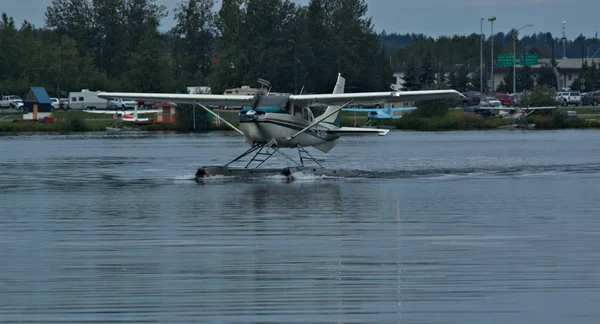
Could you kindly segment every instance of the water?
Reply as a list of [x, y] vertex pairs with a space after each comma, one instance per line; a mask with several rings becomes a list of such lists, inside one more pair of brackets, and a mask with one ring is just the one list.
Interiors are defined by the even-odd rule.
[[510, 132], [391, 133], [385, 137], [347, 137], [328, 154], [311, 151], [329, 167], [363, 170], [363, 178], [342, 179], [297, 175], [298, 180], [288, 184], [279, 176], [248, 180], [224, 178], [197, 183], [191, 180], [198, 166], [220, 164], [246, 149], [241, 137], [218, 134], [198, 135], [55, 135], [0, 137], [0, 323], [135, 323], [246, 322], [491, 323], [597, 323], [600, 318], [600, 203], [597, 198], [600, 180], [600, 131]]

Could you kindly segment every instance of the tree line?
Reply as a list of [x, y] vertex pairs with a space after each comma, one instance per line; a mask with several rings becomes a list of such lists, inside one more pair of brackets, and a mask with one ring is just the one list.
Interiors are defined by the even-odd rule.
[[174, 10], [175, 26], [167, 31], [160, 32], [161, 21], [169, 14], [164, 6], [157, 4], [155, 0], [54, 0], [45, 13], [45, 26], [39, 28], [26, 21], [19, 28], [8, 14], [3, 13], [0, 25], [0, 92], [24, 94], [31, 85], [44, 85], [50, 94], [69, 91], [78, 91], [83, 88], [105, 90], [171, 92], [184, 92], [187, 86], [210, 86], [214, 93], [222, 93], [223, 89], [256, 84], [257, 78], [268, 79], [273, 86], [273, 91], [288, 92], [330, 92], [339, 71], [347, 78], [349, 90], [374, 91], [389, 87], [391, 76], [390, 65], [374, 31], [371, 19], [367, 17], [367, 6], [364, 0], [313, 0], [305, 7], [286, 0], [223, 0], [221, 8], [214, 12], [214, 0], [180, 0]]
[[[491, 73], [490, 69], [492, 48], [491, 39], [484, 40], [482, 48], [482, 40], [477, 33], [466, 36], [456, 35], [452, 37], [442, 36], [438, 38], [423, 38], [418, 35], [392, 35], [384, 35], [388, 44], [395, 39], [408, 43], [392, 51], [390, 61], [395, 62], [394, 67], [404, 71], [404, 87], [409, 90], [417, 90], [442, 84], [462, 92], [471, 90], [478, 91], [482, 88], [486, 92], [496, 92], [513, 93], [513, 68], [504, 68], [506, 73], [502, 81], [492, 89], [490, 85]], [[493, 49], [495, 66], [497, 67], [497, 57], [501, 54], [512, 54], [514, 50], [518, 59], [520, 55], [536, 54], [540, 60], [546, 60], [537, 70], [527, 66], [517, 68], [516, 89], [519, 92], [532, 89], [535, 85], [547, 85], [553, 88], [557, 88], [556, 72], [561, 70], [560, 64], [556, 62], [558, 44], [553, 44], [550, 33], [541, 33], [519, 38], [518, 32], [514, 29], [505, 35], [500, 33], [494, 37]], [[581, 73], [573, 83], [572, 89], [591, 90], [600, 89], [600, 66], [595, 63], [587, 64], [585, 58], [581, 58], [584, 63]], [[565, 42], [572, 48], [590, 48], [590, 54], [600, 50], [600, 41], [581, 36], [573, 41]], [[481, 65], [480, 48], [483, 49], [483, 87], [480, 88], [480, 69]], [[543, 41], [550, 38], [551, 42]]]
[[[26, 21], [19, 27], [6, 12], [1, 15], [0, 30], [0, 92], [7, 94], [25, 94], [31, 85], [45, 86], [50, 94], [64, 97], [68, 91], [78, 91], [83, 88], [111, 91], [185, 92], [186, 86], [210, 86], [214, 93], [222, 93], [224, 89], [249, 85], [254, 86], [257, 78], [270, 80], [275, 92], [331, 92], [338, 72], [347, 77], [347, 91], [380, 91], [389, 89], [394, 69], [404, 69], [406, 90], [450, 87], [460, 91], [479, 90], [480, 38], [479, 34], [431, 37], [420, 34], [376, 34], [364, 0], [311, 0], [305, 7], [286, 0], [223, 0], [219, 11], [214, 11], [214, 0], [180, 0], [171, 14], [154, 0], [54, 0], [46, 11], [44, 27], [37, 27]], [[517, 37], [517, 53], [534, 53], [543, 58], [554, 58], [560, 42], [547, 32], [519, 38], [514, 30], [494, 35], [494, 54], [512, 53], [512, 39]], [[552, 65], [535, 71], [528, 68], [519, 69], [517, 91], [531, 89], [535, 78], [538, 84], [556, 85]], [[567, 53], [594, 51], [600, 42], [582, 36], [568, 42]], [[579, 82], [586, 88], [600, 87], [597, 66], [593, 64], [585, 68]], [[484, 46], [484, 81], [489, 79], [491, 38], [486, 38]], [[512, 70], [495, 90], [512, 92], [512, 74]], [[173, 13], [175, 26], [168, 31], [161, 30], [161, 20]]]

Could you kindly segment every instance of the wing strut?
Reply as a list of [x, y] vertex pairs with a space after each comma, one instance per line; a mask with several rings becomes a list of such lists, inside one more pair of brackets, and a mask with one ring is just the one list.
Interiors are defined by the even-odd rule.
[[336, 113], [346, 106], [350, 104], [355, 100], [353, 99], [333, 110], [329, 113], [328, 114], [324, 114], [315, 119], [312, 123], [300, 131], [296, 133], [290, 137], [288, 137], [288, 141], [289, 140], [293, 139], [324, 120], [325, 119]]
[[233, 129], [242, 135], [244, 135], [244, 133], [240, 130], [234, 126], [226, 120], [215, 113], [208, 108], [201, 104], [197, 102], [196, 103], [197, 105], [205, 110], [217, 118], [225, 123]]

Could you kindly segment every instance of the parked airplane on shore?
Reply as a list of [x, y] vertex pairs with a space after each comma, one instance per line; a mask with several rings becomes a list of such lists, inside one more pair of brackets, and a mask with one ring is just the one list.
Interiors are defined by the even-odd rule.
[[542, 110], [557, 109], [557, 106], [544, 106], [540, 107], [481, 107], [478, 109], [493, 110], [499, 110], [499, 118], [514, 120], [512, 124], [505, 126], [516, 128], [534, 128], [536, 124], [527, 124], [525, 118], [532, 114], [537, 110]]
[[[269, 95], [261, 92], [253, 96], [198, 94], [129, 93], [98, 93], [100, 98], [126, 98], [167, 101], [176, 103], [197, 105], [220, 120], [245, 137], [251, 148], [224, 166], [209, 168], [200, 168], [197, 173], [197, 178], [209, 175], [228, 174], [237, 171], [227, 166], [254, 152], [254, 155], [242, 170], [247, 170], [253, 162], [257, 162], [256, 169], [281, 148], [297, 148], [300, 159], [300, 163], [288, 158], [296, 164], [295, 169], [299, 170], [304, 167], [304, 160], [310, 160], [322, 167], [304, 148], [311, 146], [326, 153], [339, 143], [339, 137], [348, 134], [369, 134], [386, 135], [390, 130], [367, 128], [341, 127], [340, 122], [341, 118], [340, 111], [351, 104], [378, 102], [390, 103], [423, 100], [457, 98], [461, 96], [457, 90], [395, 91], [379, 92], [344, 93], [345, 79], [339, 75], [332, 94]], [[210, 110], [207, 106], [245, 106], [239, 113], [240, 130]], [[320, 116], [314, 117], [308, 105], [327, 105], [327, 110]], [[286, 168], [282, 172], [287, 175], [290, 171]]]
[[140, 118], [139, 115], [142, 114], [153, 114], [162, 111], [157, 109], [145, 110], [138, 110], [136, 105], [133, 111], [115, 110], [110, 111], [106, 110], [83, 110], [87, 113], [99, 114], [112, 115], [116, 122], [112, 125], [105, 128], [108, 130], [123, 130], [122, 123], [139, 123], [148, 122], [150, 118]]
[[342, 111], [354, 112], [367, 113], [368, 122], [364, 126], [369, 126], [373, 125], [376, 121], [385, 120], [389, 120], [398, 119], [402, 118], [402, 115], [395, 115], [394, 112], [416, 110], [418, 107], [409, 107], [393, 108], [391, 103], [387, 108], [343, 108]]

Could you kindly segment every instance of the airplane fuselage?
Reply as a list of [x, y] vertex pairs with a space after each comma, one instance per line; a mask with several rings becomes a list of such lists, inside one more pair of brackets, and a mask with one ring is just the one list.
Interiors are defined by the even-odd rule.
[[334, 141], [339, 137], [339, 135], [328, 133], [329, 127], [325, 123], [316, 125], [298, 136], [291, 139], [293, 135], [310, 125], [311, 120], [296, 116], [283, 112], [263, 112], [260, 107], [256, 109], [257, 115], [247, 115], [248, 110], [240, 112], [240, 128], [247, 140], [250, 144], [259, 143], [266, 143], [274, 139], [279, 147], [296, 147], [298, 144], [305, 147], [312, 146], [316, 146]]

